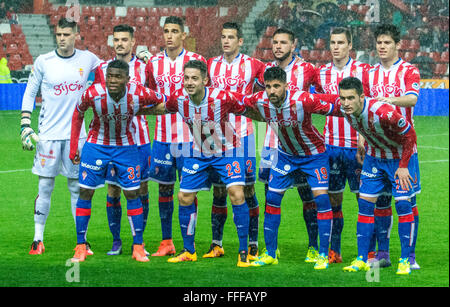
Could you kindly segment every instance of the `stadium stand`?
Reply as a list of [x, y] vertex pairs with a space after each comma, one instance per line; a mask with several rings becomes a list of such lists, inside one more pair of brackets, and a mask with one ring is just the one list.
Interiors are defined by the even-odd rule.
[[[208, 58], [220, 54], [220, 25], [224, 22], [233, 20], [243, 24], [245, 42], [255, 40], [254, 44], [247, 45], [244, 51], [265, 61], [270, 61], [274, 58], [271, 52], [271, 37], [279, 25], [296, 25], [305, 26], [299, 16], [307, 12], [316, 23], [312, 24], [311, 41], [304, 40], [305, 33], [296, 28], [299, 36], [298, 52], [305, 60], [317, 65], [331, 60], [327, 39], [321, 35], [319, 29], [326, 29], [323, 16], [337, 16], [334, 24], [350, 26], [355, 35], [353, 56], [365, 55], [374, 58], [373, 45], [368, 38], [360, 33], [374, 25], [370, 21], [371, 8], [362, 1], [304, 1], [292, 0], [289, 4], [291, 15], [288, 20], [276, 20], [276, 23], [266, 26], [259, 37], [247, 37], [256, 32], [248, 31], [248, 22], [253, 23], [257, 18], [256, 13], [268, 7], [270, 1], [250, 0], [243, 3], [235, 0], [188, 1], [149, 1], [157, 6], [144, 6], [146, 1], [118, 1], [82, 0], [80, 16], [80, 39], [76, 43], [76, 48], [92, 50], [101, 58], [110, 58], [113, 53], [110, 35], [114, 26], [124, 22], [136, 27], [136, 45], [146, 45], [152, 54], [158, 52], [164, 45], [161, 25], [164, 17], [169, 15], [184, 16], [188, 30], [187, 49], [197, 52]], [[448, 1], [432, 0], [422, 0], [422, 6], [409, 5], [409, 1], [395, 1], [381, 0], [386, 10], [380, 13], [382, 19], [393, 23], [397, 22], [393, 12], [401, 11], [403, 17], [400, 55], [406, 60], [412, 62], [420, 66], [431, 65], [430, 74], [436, 78], [448, 78], [449, 49], [448, 42]], [[31, 64], [37, 55], [55, 48], [53, 29], [59, 19], [66, 14], [69, 8], [64, 6], [65, 1], [51, 1], [45, 0], [39, 14], [30, 14], [30, 7], [25, 7], [20, 12], [19, 25], [10, 24], [10, 31], [2, 32], [0, 43], [0, 56], [7, 56], [11, 70], [20, 70]], [[436, 36], [435, 31], [442, 32], [436, 42], [429, 46], [425, 44], [421, 37], [424, 28], [431, 29], [430, 36]], [[120, 13], [118, 8], [128, 3], [137, 3], [124, 9], [124, 14]], [[433, 9], [438, 1], [444, 7], [439, 10]], [[390, 2], [395, 2], [398, 7], [394, 7]], [[282, 1], [278, 0], [277, 3], [281, 5]], [[422, 19], [417, 19], [418, 13]], [[208, 29], [207, 36], [204, 29]]]

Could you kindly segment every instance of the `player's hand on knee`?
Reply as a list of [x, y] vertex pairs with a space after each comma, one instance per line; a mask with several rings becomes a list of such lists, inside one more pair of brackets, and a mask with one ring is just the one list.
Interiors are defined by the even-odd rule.
[[413, 179], [409, 172], [407, 168], [398, 168], [394, 175], [394, 179], [397, 178], [398, 178], [399, 182], [400, 185], [403, 190], [407, 190], [408, 192], [411, 188], [412, 190], [412, 181]]
[[35, 143], [39, 142], [39, 138], [38, 136], [30, 126], [32, 120], [28, 117], [22, 117], [21, 122], [21, 136], [22, 146], [24, 150], [28, 150], [30, 151], [34, 149], [34, 145], [32, 141], [36, 142]]

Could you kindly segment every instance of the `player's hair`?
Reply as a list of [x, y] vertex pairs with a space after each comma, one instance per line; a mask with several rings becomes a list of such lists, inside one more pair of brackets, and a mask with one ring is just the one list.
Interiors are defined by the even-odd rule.
[[362, 83], [358, 78], [354, 77], [346, 77], [339, 82], [339, 89], [349, 90], [354, 89], [355, 89], [359, 97], [360, 96], [363, 94], [363, 87]]
[[130, 33], [130, 36], [133, 37], [134, 35], [134, 28], [127, 24], [122, 24], [115, 26], [113, 29], [113, 33], [120, 32], [126, 32]]
[[177, 16], [168, 16], [165, 20], [164, 25], [169, 24], [175, 24], [179, 25], [182, 32], [184, 32], [184, 23], [183, 19]]
[[288, 34], [289, 38], [293, 43], [295, 39], [295, 35], [294, 32], [288, 29], [284, 28], [278, 28], [274, 33], [272, 37], [275, 37], [275, 35], [280, 34]]
[[222, 29], [232, 29], [236, 30], [237, 35], [238, 39], [242, 38], [243, 36], [243, 34], [240, 25], [234, 22], [227, 22], [223, 24]]
[[264, 82], [276, 80], [286, 83], [287, 78], [286, 73], [283, 69], [277, 66], [269, 68], [264, 72]]
[[57, 26], [60, 28], [70, 28], [74, 31], [72, 32], [78, 32], [78, 27], [77, 22], [73, 21], [71, 21], [65, 17], [61, 17], [58, 22]]
[[187, 62], [186, 62], [183, 68], [184, 71], [187, 68], [191, 68], [200, 70], [202, 78], [205, 78], [207, 74], [207, 66], [203, 61], [195, 60], [191, 60]]
[[383, 24], [378, 26], [377, 26], [374, 32], [375, 39], [376, 39], [381, 35], [387, 35], [391, 37], [397, 45], [398, 42], [400, 42], [400, 32], [398, 28], [395, 25], [391, 24]]
[[344, 27], [336, 27], [331, 31], [330, 36], [332, 35], [341, 34], [345, 34], [346, 37], [349, 44], [352, 43], [352, 36], [351, 32], [348, 28]]
[[127, 76], [129, 75], [129, 64], [122, 60], [113, 60], [108, 64], [107, 69], [108, 70], [111, 68], [115, 68], [120, 69], [125, 71]]

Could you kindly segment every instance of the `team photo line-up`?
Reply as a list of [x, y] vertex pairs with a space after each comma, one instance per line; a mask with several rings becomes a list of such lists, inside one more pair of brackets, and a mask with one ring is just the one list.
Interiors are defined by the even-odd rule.
[[[394, 196], [401, 250], [397, 274], [410, 274], [412, 269], [421, 269], [414, 257], [419, 218], [415, 195], [421, 192], [413, 111], [419, 92], [420, 77], [418, 69], [398, 56], [400, 33], [394, 25], [382, 24], [375, 29], [375, 44], [380, 63], [373, 66], [356, 61], [349, 56], [352, 45], [351, 32], [346, 28], [335, 28], [330, 32], [329, 45], [333, 62], [316, 67], [295, 54], [296, 40], [293, 32], [285, 28], [276, 29], [272, 38], [273, 62], [266, 63], [241, 53], [243, 37], [239, 24], [230, 22], [223, 24], [221, 38], [222, 55], [207, 60], [202, 56], [183, 48], [186, 35], [182, 18], [169, 15], [163, 25], [164, 50], [154, 56], [147, 51], [134, 55], [134, 27], [123, 24], [113, 28], [114, 59], [104, 61], [87, 50], [74, 49], [75, 41], [79, 35], [77, 23], [62, 17], [54, 29], [58, 48], [35, 59], [23, 99], [21, 118], [21, 137], [23, 150], [36, 150], [32, 172], [39, 176], [34, 215], [35, 233], [29, 254], [36, 255], [44, 253], [43, 235], [56, 175], [66, 176], [76, 230], [77, 242], [72, 262], [84, 262], [93, 252], [86, 239], [94, 191], [107, 183], [106, 212], [113, 241], [109, 256], [122, 254], [120, 231], [122, 211], [121, 192], [126, 197], [127, 213], [133, 239], [132, 258], [141, 262], [149, 261], [149, 256], [169, 256], [168, 263], [198, 261], [194, 241], [198, 211], [197, 192], [214, 188], [211, 214], [212, 242], [204, 258], [222, 257], [225, 252], [222, 244], [224, 225], [227, 218], [227, 196], [230, 200], [239, 243], [237, 267], [256, 267], [278, 264], [280, 253], [277, 245], [281, 214], [281, 203], [286, 190], [296, 187], [303, 204], [303, 213], [308, 235], [308, 250], [304, 261], [313, 264], [315, 270], [326, 270], [331, 263], [341, 263], [342, 204], [346, 181], [358, 204], [357, 231], [357, 258], [342, 270], [347, 272], [368, 271], [371, 266], [390, 267], [389, 242], [393, 222], [391, 201]], [[159, 194], [158, 200], [162, 239], [158, 249], [151, 255], [145, 248], [143, 237], [149, 210], [149, 183], [150, 179], [158, 184]], [[254, 193], [257, 179], [265, 184], [264, 238], [265, 249], [258, 251], [259, 220], [259, 202]], [[178, 177], [179, 224], [184, 248], [177, 254], [172, 239], [172, 224], [174, 208], [174, 186]], [[255, 133], [252, 121], [264, 123], [265, 136], [259, 168], [256, 161]], [[38, 121], [38, 134], [31, 128], [31, 118], [38, 90], [42, 92], [42, 104]], [[327, 116], [323, 135], [312, 125], [312, 113]], [[154, 139], [152, 143], [146, 116], [156, 116]], [[92, 108], [93, 118], [86, 133], [84, 114]], [[86, 89], [90, 72], [95, 72], [95, 81]], [[309, 93], [312, 85], [316, 93]]]

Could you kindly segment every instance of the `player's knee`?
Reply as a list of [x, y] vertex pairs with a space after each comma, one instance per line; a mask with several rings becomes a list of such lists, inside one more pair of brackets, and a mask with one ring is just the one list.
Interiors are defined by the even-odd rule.
[[230, 198], [231, 203], [234, 205], [239, 205], [244, 203], [245, 201], [245, 199], [244, 190], [242, 186], [230, 186], [232, 187], [228, 188], [228, 194]]
[[95, 190], [93, 189], [88, 189], [80, 187], [80, 199], [85, 200], [91, 200], [94, 194]]
[[226, 197], [227, 195], [227, 191], [226, 187], [213, 186], [213, 193], [214, 197], [220, 197], [218, 198]]
[[54, 188], [55, 182], [55, 178], [39, 177], [39, 182], [38, 186], [39, 190], [39, 194], [41, 198], [50, 198]]
[[174, 189], [174, 185], [171, 185], [159, 184], [159, 193], [164, 193], [166, 194], [171, 192], [173, 194]]
[[108, 196], [115, 198], [119, 198], [121, 195], [121, 188], [119, 186], [110, 184], [109, 183], [107, 192]]
[[139, 190], [139, 195], [147, 195], [148, 193], [148, 183], [147, 181], [145, 182], [141, 182], [141, 184]]
[[124, 195], [127, 200], [133, 200], [137, 198], [138, 198], [138, 191], [137, 189], [135, 190], [124, 190]]
[[253, 197], [253, 196], [255, 193], [254, 185], [247, 185], [245, 186], [244, 187], [244, 192], [245, 198], [248, 198]]
[[196, 194], [194, 193], [188, 193], [180, 191], [178, 194], [178, 196], [179, 202], [181, 206], [188, 206], [192, 204], [193, 204]]
[[343, 193], [329, 193], [329, 197], [330, 201], [332, 207], [334, 207], [342, 205], [343, 197]]

